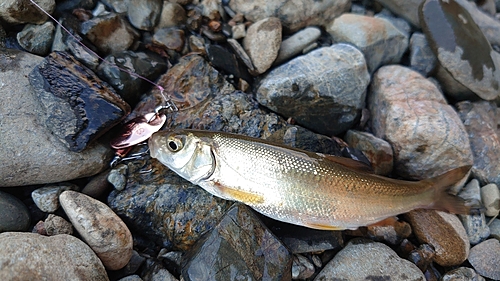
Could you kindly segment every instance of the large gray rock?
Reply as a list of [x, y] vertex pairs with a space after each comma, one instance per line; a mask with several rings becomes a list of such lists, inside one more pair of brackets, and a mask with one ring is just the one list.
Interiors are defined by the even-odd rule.
[[468, 259], [471, 264], [478, 273], [483, 276], [495, 280], [500, 280], [500, 268], [497, 266], [500, 262], [500, 242], [496, 239], [489, 239], [471, 248], [470, 254]]
[[94, 175], [108, 166], [111, 158], [112, 152], [108, 145], [98, 142], [91, 145], [85, 150], [79, 153], [69, 151], [65, 146], [40, 123], [40, 117], [45, 114], [35, 98], [27, 78], [32, 69], [41, 62], [43, 58], [23, 52], [11, 50], [0, 50], [0, 80], [2, 84], [0, 91], [0, 164], [0, 186], [15, 186], [66, 181], [72, 179]]

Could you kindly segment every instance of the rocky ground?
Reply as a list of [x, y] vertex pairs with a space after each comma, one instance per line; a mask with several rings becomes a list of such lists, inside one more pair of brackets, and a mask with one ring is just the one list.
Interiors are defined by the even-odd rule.
[[[428, 280], [500, 280], [500, 219], [496, 219], [500, 208], [500, 31], [500, 1], [433, 0], [325, 1], [160, 0], [116, 1], [35, 1], [66, 27], [64, 31], [29, 1], [6, 1], [0, 7], [0, 279], [7, 280]], [[430, 210], [416, 210], [402, 215], [388, 224], [343, 231], [322, 231], [286, 224], [262, 216], [244, 205], [217, 198], [174, 174], [148, 154], [145, 145], [136, 146], [131, 153], [140, 155], [109, 168], [114, 153], [108, 141], [117, 135], [121, 123], [154, 111], [155, 106], [166, 104], [160, 86], [179, 109], [167, 114], [164, 128], [191, 128], [238, 133], [312, 151], [370, 161], [376, 174], [408, 180], [428, 179], [460, 166], [473, 165], [470, 175], [451, 190], [470, 202], [481, 202], [484, 207], [466, 216]], [[78, 44], [79, 39], [94, 52]], [[94, 53], [106, 58], [103, 63]]]

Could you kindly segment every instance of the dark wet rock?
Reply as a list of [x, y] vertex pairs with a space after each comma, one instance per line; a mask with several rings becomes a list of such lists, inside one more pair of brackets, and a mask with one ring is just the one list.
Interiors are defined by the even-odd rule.
[[0, 234], [0, 279], [5, 280], [38, 280], [42, 277], [48, 280], [109, 280], [104, 267], [99, 259], [89, 246], [80, 240], [72, 236], [64, 234], [48, 237], [33, 233], [17, 233], [9, 232]]
[[242, 13], [249, 21], [255, 22], [270, 17], [275, 17], [279, 18], [284, 28], [292, 32], [299, 30], [307, 26], [325, 26], [341, 14], [349, 10], [350, 6], [350, 1], [342, 0], [330, 0], [318, 2], [314, 1], [298, 2], [286, 0], [279, 0], [267, 1], [263, 0], [255, 1], [236, 0], [229, 2], [229, 7], [236, 12]]
[[327, 27], [327, 31], [332, 37], [335, 42], [342, 43], [348, 43], [356, 46], [364, 54], [369, 72], [373, 73], [379, 66], [392, 63], [398, 63], [408, 47], [408, 36], [404, 34], [396, 28], [388, 21], [382, 18], [377, 18], [346, 13], [335, 19], [331, 25]]
[[[140, 96], [144, 94], [151, 85], [151, 84], [137, 76], [139, 75], [148, 79], [153, 82], [162, 74], [166, 71], [168, 67], [165, 61], [157, 54], [149, 52], [141, 52], [125, 51], [110, 55], [105, 58], [106, 62], [102, 62], [98, 68], [98, 74], [117, 91], [124, 100], [131, 105], [135, 105], [139, 100]], [[125, 68], [128, 72], [123, 71]]]
[[427, 77], [436, 65], [437, 61], [436, 57], [432, 51], [425, 36], [421, 33], [416, 32], [411, 35], [410, 41], [410, 68], [418, 72], [424, 76]]
[[497, 185], [495, 184], [489, 184], [482, 187], [481, 188], [481, 198], [483, 205], [486, 209], [485, 211], [485, 215], [490, 217], [494, 217], [498, 216], [500, 208], [500, 191]]
[[[454, 0], [447, 1], [433, 0], [426, 0], [419, 9], [419, 16], [423, 31], [442, 68], [436, 75], [447, 93], [453, 97], [460, 100], [470, 97], [469, 90], [483, 99], [492, 100], [500, 95], [500, 54], [493, 51], [488, 41], [467, 11]], [[450, 74], [453, 79], [449, 79]]]
[[423, 0], [379, 0], [378, 2], [395, 14], [405, 19], [415, 27], [420, 27], [418, 15], [418, 8], [422, 1]]
[[500, 162], [500, 137], [497, 132], [497, 124], [495, 114], [497, 108], [495, 104], [483, 101], [475, 102], [464, 101], [457, 104], [459, 115], [466, 128], [468, 134], [474, 160], [473, 173], [477, 179], [484, 183], [494, 183], [500, 186], [500, 165], [497, 164]]
[[496, 239], [489, 239], [471, 248], [470, 253], [468, 260], [474, 268], [476, 272], [485, 277], [490, 278], [494, 280], [500, 280], [500, 268], [497, 266], [500, 262], [500, 242]]
[[216, 227], [196, 243], [189, 252], [182, 270], [182, 276], [186, 281], [203, 279], [216, 280], [246, 279], [251, 280], [291, 280], [292, 255], [287, 249], [257, 217], [250, 208], [240, 204], [235, 204], [228, 211]]
[[0, 23], [0, 48], [5, 48], [6, 46], [6, 37], [7, 35], [5, 30]]
[[106, 54], [113, 54], [124, 51], [130, 48], [139, 37], [139, 33], [133, 29], [131, 25], [119, 15], [115, 14], [108, 14], [101, 16], [95, 17], [82, 23], [81, 26], [81, 33], [95, 46], [102, 52]]
[[[28, 23], [41, 24], [45, 22], [48, 18], [46, 15], [29, 1], [9, 0], [4, 0], [0, 6], [0, 18], [4, 21], [11, 24], [17, 24]], [[51, 15], [55, 8], [55, 0], [43, 0], [41, 1], [36, 1], [36, 3]]]
[[[252, 61], [246, 52], [237, 40], [229, 38], [228, 40], [227, 38], [227, 43], [230, 45], [234, 52], [242, 62], [243, 62], [250, 72], [254, 72], [255, 68], [252, 62]], [[211, 45], [209, 46], [214, 46], [212, 45]]]
[[416, 72], [407, 68], [398, 65], [381, 67], [374, 75], [371, 87], [371, 94], [368, 98], [368, 107], [372, 115], [371, 124], [374, 135], [387, 141], [392, 145], [394, 156], [394, 170], [403, 177], [417, 179], [427, 178], [445, 173], [452, 168], [472, 164], [472, 153], [466, 131], [458, 115], [453, 108], [449, 106], [441, 93], [434, 84]]
[[124, 118], [130, 111], [130, 106], [126, 103], [110, 88], [96, 76], [93, 72], [82, 65], [68, 54], [60, 52], [55, 52], [48, 57], [29, 74], [30, 82], [36, 92], [38, 100], [45, 111], [45, 117], [43, 122], [52, 133], [72, 151], [79, 152], [83, 150], [92, 142]]
[[309, 278], [313, 276], [315, 272], [315, 267], [313, 263], [306, 257], [302, 255], [294, 255], [293, 257], [292, 270], [292, 278], [293, 280], [300, 279], [305, 279]]
[[266, 18], [254, 23], [247, 29], [247, 33], [243, 41], [243, 46], [246, 52], [251, 59], [257, 75], [263, 73], [269, 69], [276, 58], [277, 58], [281, 43], [282, 35], [282, 28], [280, 20], [274, 17]]
[[47, 22], [41, 25], [33, 25], [29, 24], [24, 27], [22, 31], [17, 34], [17, 39], [19, 44], [27, 51], [34, 54], [44, 56], [50, 52], [54, 35], [55, 29], [53, 22]]
[[384, 140], [376, 137], [368, 132], [363, 132], [354, 130], [350, 130], [346, 132], [344, 137], [345, 141], [349, 144], [349, 146], [360, 150], [368, 158], [375, 173], [381, 175], [387, 175], [391, 173], [393, 168], [393, 153], [392, 148], [390, 144]]
[[14, 196], [6, 192], [0, 191], [0, 232], [19, 231], [25, 231], [29, 228], [30, 224], [30, 216], [29, 211], [25, 204], [20, 200]]
[[474, 21], [479, 27], [485, 36], [492, 45], [500, 45], [500, 21], [496, 18], [493, 17], [486, 14], [482, 11], [478, 9], [476, 5], [471, 2], [464, 0], [456, 0], [457, 4], [458, 3], [469, 12]]
[[285, 61], [291, 58], [300, 53], [307, 47], [311, 44], [318, 40], [321, 34], [321, 30], [316, 27], [308, 27], [297, 32], [291, 36], [281, 42], [278, 55], [274, 63], [276, 65], [280, 64]]
[[408, 259], [409, 260], [416, 265], [423, 272], [425, 272], [432, 262], [435, 254], [435, 249], [434, 251], [433, 247], [428, 244], [423, 244], [419, 246], [419, 248], [414, 250], [409, 254]]
[[[208, 58], [211, 64], [216, 68], [227, 74], [232, 75], [237, 79], [243, 79], [247, 81], [251, 81], [251, 77], [248, 72], [243, 65], [238, 61], [236, 56], [232, 53], [226, 49], [218, 45], [210, 44], [206, 46], [206, 50]], [[251, 63], [250, 59], [247, 57], [250, 63]], [[251, 65], [252, 70], [254, 65]]]
[[140, 1], [130, 1], [128, 4], [127, 15], [130, 22], [136, 29], [148, 31], [152, 30], [157, 23], [160, 17], [162, 5], [162, 0], [142, 0]]
[[283, 142], [283, 144], [293, 147], [319, 152], [326, 154], [334, 155], [339, 156], [343, 156], [342, 149], [338, 143], [333, 139], [323, 135], [317, 134], [313, 132], [302, 127], [293, 125], [289, 125], [284, 132], [281, 141], [281, 134], [277, 133], [273, 136], [270, 139], [279, 143]]
[[44, 222], [44, 227], [47, 235], [50, 236], [65, 234], [72, 235], [73, 233], [73, 225], [61, 217], [51, 214], [49, 214]]
[[186, 22], [186, 13], [183, 7], [177, 3], [173, 3], [168, 1], [164, 1], [163, 6], [161, 12], [159, 21], [155, 28], [155, 30], [163, 28], [179, 26]]
[[316, 281], [325, 281], [344, 280], [348, 281], [367, 280], [381, 280], [422, 281], [426, 280], [422, 272], [415, 265], [408, 261], [399, 257], [391, 248], [381, 243], [363, 239], [353, 239], [330, 261], [314, 279]]
[[101, 201], [105, 201], [105, 199], [109, 193], [112, 189], [112, 188], [110, 184], [107, 179], [109, 173], [109, 169], [93, 177], [84, 187], [81, 191], [84, 194]]
[[335, 44], [335, 45], [314, 50], [306, 55], [298, 57], [274, 69], [265, 76], [255, 90], [257, 101], [264, 106], [286, 117], [292, 117], [299, 124], [314, 131], [327, 135], [335, 135], [346, 131], [358, 121], [363, 107], [366, 94], [366, 89], [370, 78], [366, 68], [365, 60], [361, 52], [352, 46], [345, 44]]
[[405, 214], [406, 218], [412, 227], [413, 232], [419, 241], [419, 242], [428, 244], [434, 247], [435, 251], [435, 256], [434, 261], [438, 264], [444, 266], [450, 266], [459, 265], [466, 260], [469, 253], [470, 244], [465, 230], [461, 222], [455, 215], [439, 211], [429, 210], [415, 210]]
[[144, 267], [143, 271], [141, 275], [142, 275], [144, 279], [142, 280], [161, 281], [177, 281], [178, 279], [173, 276], [162, 264], [153, 260], [148, 259]]
[[[471, 245], [475, 245], [486, 239], [490, 235], [490, 231], [487, 225], [484, 210], [480, 209], [481, 210], [476, 210], [470, 214], [466, 215], [458, 215], [465, 229]], [[468, 183], [458, 195], [467, 201], [473, 204], [477, 204], [481, 202], [480, 188], [479, 184], [477, 180], [473, 179], [472, 181]]]
[[233, 26], [231, 30], [232, 36], [232, 38], [236, 40], [239, 39], [244, 38], [246, 35], [246, 28], [245, 24], [237, 24]]
[[158, 29], [155, 33], [153, 37], [153, 43], [159, 47], [177, 51], [178, 52], [182, 51], [184, 47], [185, 41], [185, 36], [184, 31], [178, 28], [174, 27], [164, 28]]
[[474, 269], [465, 267], [459, 267], [459, 268], [446, 272], [442, 277], [441, 281], [484, 281], [485, 279], [474, 271]]
[[78, 186], [70, 183], [61, 183], [56, 185], [50, 185], [39, 188], [35, 190], [31, 193], [31, 197], [36, 206], [42, 211], [48, 213], [52, 213], [56, 211], [60, 207], [59, 200], [59, 196], [63, 191], [68, 190], [79, 190]]
[[[65, 181], [81, 177], [90, 176], [99, 172], [109, 164], [112, 154], [108, 144], [95, 143], [79, 154], [72, 152], [53, 135], [49, 132], [41, 121], [46, 112], [42, 110], [31, 89], [27, 76], [37, 64], [41, 62], [42, 58], [23, 52], [11, 50], [2, 50], [0, 54], [0, 81], [8, 81], [0, 90], [0, 113], [1, 119], [0, 128], [0, 170], [1, 186], [16, 186]], [[39, 88], [44, 86], [40, 83]]]
[[101, 2], [105, 4], [106, 6], [111, 8], [111, 9], [117, 13], [122, 14], [127, 12], [127, 2], [120, 0], [102, 0]]
[[55, 12], [59, 14], [66, 13], [71, 13], [73, 10], [78, 9], [85, 9], [90, 10], [94, 8], [96, 4], [97, 0], [64, 0], [60, 1], [57, 1], [56, 11]]

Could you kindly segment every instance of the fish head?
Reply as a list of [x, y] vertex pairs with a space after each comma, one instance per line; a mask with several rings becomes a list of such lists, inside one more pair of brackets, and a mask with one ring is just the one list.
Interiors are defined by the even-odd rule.
[[210, 177], [214, 173], [216, 162], [211, 148], [211, 144], [201, 138], [194, 135], [193, 133], [181, 130], [175, 131], [161, 131], [152, 135], [148, 142], [151, 156], [159, 160], [164, 165], [185, 179], [195, 184]]

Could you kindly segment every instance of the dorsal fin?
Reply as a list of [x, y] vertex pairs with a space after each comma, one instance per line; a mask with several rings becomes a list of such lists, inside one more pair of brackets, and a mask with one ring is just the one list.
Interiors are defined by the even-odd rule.
[[348, 158], [331, 155], [317, 154], [327, 159], [328, 160], [344, 166], [354, 170], [357, 171], [367, 173], [374, 173], [374, 172], [373, 168], [369, 165], [363, 162], [358, 161]]

